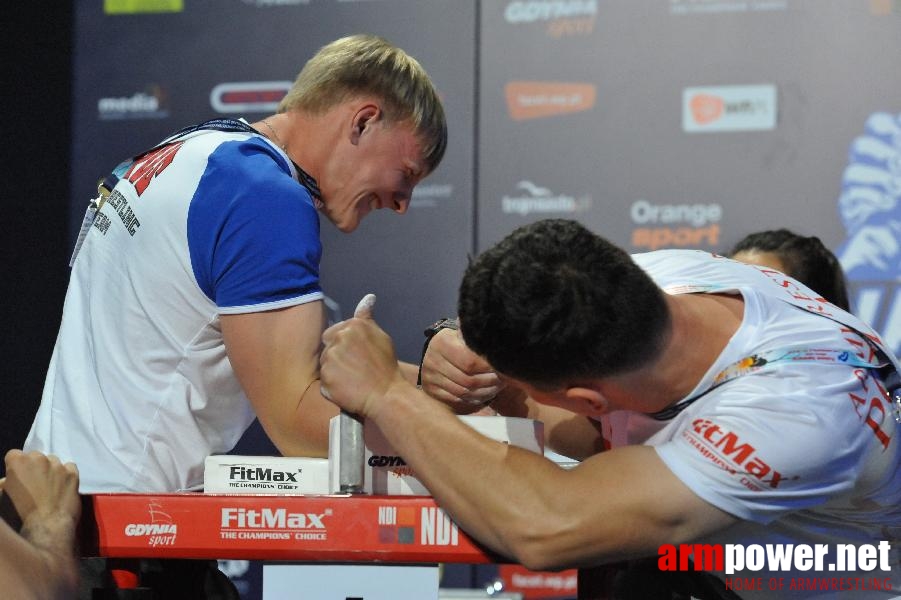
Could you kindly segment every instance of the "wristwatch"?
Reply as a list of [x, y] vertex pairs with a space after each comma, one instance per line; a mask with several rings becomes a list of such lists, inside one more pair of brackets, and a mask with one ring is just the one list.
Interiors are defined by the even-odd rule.
[[453, 318], [442, 318], [431, 325], [424, 330], [425, 340], [422, 350], [418, 375], [417, 382], [417, 386], [421, 386], [422, 382], [422, 364], [428, 347], [431, 340], [437, 333], [443, 329], [448, 329], [459, 330], [459, 325], [458, 320]]

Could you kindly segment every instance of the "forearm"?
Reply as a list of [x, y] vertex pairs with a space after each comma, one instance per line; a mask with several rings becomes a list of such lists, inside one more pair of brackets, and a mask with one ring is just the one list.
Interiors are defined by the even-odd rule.
[[555, 502], [553, 494], [547, 494], [546, 490], [555, 488], [555, 479], [567, 475], [563, 470], [537, 454], [492, 440], [477, 433], [453, 415], [446, 406], [408, 386], [389, 392], [373, 419], [397, 451], [413, 469], [438, 502], [465, 531], [493, 550], [520, 561], [530, 560], [531, 537], [536, 531], [534, 515], [557, 514], [550, 508]]
[[301, 395], [299, 400], [293, 403], [287, 402], [275, 404], [283, 410], [275, 414], [259, 415], [262, 424], [270, 439], [282, 455], [287, 456], [328, 457], [328, 432], [329, 420], [340, 412], [338, 407], [324, 398], [321, 393], [319, 379], [313, 379]]
[[0, 523], [0, 545], [4, 549], [0, 556], [0, 589], [18, 591], [17, 598], [30, 599], [63, 599], [73, 598], [77, 590], [79, 576], [74, 551], [74, 537], [75, 523], [71, 516], [61, 515], [34, 522], [25, 523], [20, 536], [4, 523]]
[[[277, 419], [270, 419], [271, 423], [263, 424], [269, 437], [284, 456], [297, 456], [328, 457], [328, 421], [339, 413], [338, 408], [322, 396], [319, 379], [314, 379], [306, 388], [296, 410], [286, 410], [284, 415]], [[405, 380], [415, 385], [419, 366], [399, 361], [398, 365]]]

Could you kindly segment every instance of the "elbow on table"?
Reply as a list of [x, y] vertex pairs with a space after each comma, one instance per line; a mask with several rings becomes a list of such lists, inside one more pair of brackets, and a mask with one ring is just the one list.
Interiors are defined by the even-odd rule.
[[582, 559], [580, 554], [588, 545], [578, 541], [578, 535], [573, 536], [575, 525], [565, 520], [543, 519], [543, 524], [536, 524], [535, 519], [516, 525], [511, 524], [507, 537], [507, 546], [513, 559], [530, 570], [541, 571], [554, 571], [569, 568]]

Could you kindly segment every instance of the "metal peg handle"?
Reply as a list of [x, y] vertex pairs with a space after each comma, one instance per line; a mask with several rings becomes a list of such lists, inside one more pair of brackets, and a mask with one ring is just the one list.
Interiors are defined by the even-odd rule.
[[339, 417], [339, 489], [340, 493], [357, 494], [363, 493], [364, 489], [365, 446], [363, 432], [363, 421], [354, 415], [342, 410]]

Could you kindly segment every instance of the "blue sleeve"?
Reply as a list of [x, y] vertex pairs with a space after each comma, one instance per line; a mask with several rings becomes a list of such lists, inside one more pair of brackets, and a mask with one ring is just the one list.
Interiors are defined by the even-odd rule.
[[224, 143], [211, 154], [188, 211], [187, 232], [191, 263], [195, 278], [202, 291], [225, 313], [251, 312], [290, 306], [322, 297], [319, 281], [319, 264], [321, 256], [318, 215], [307, 191], [292, 178], [284, 159], [263, 141], [251, 140]]

